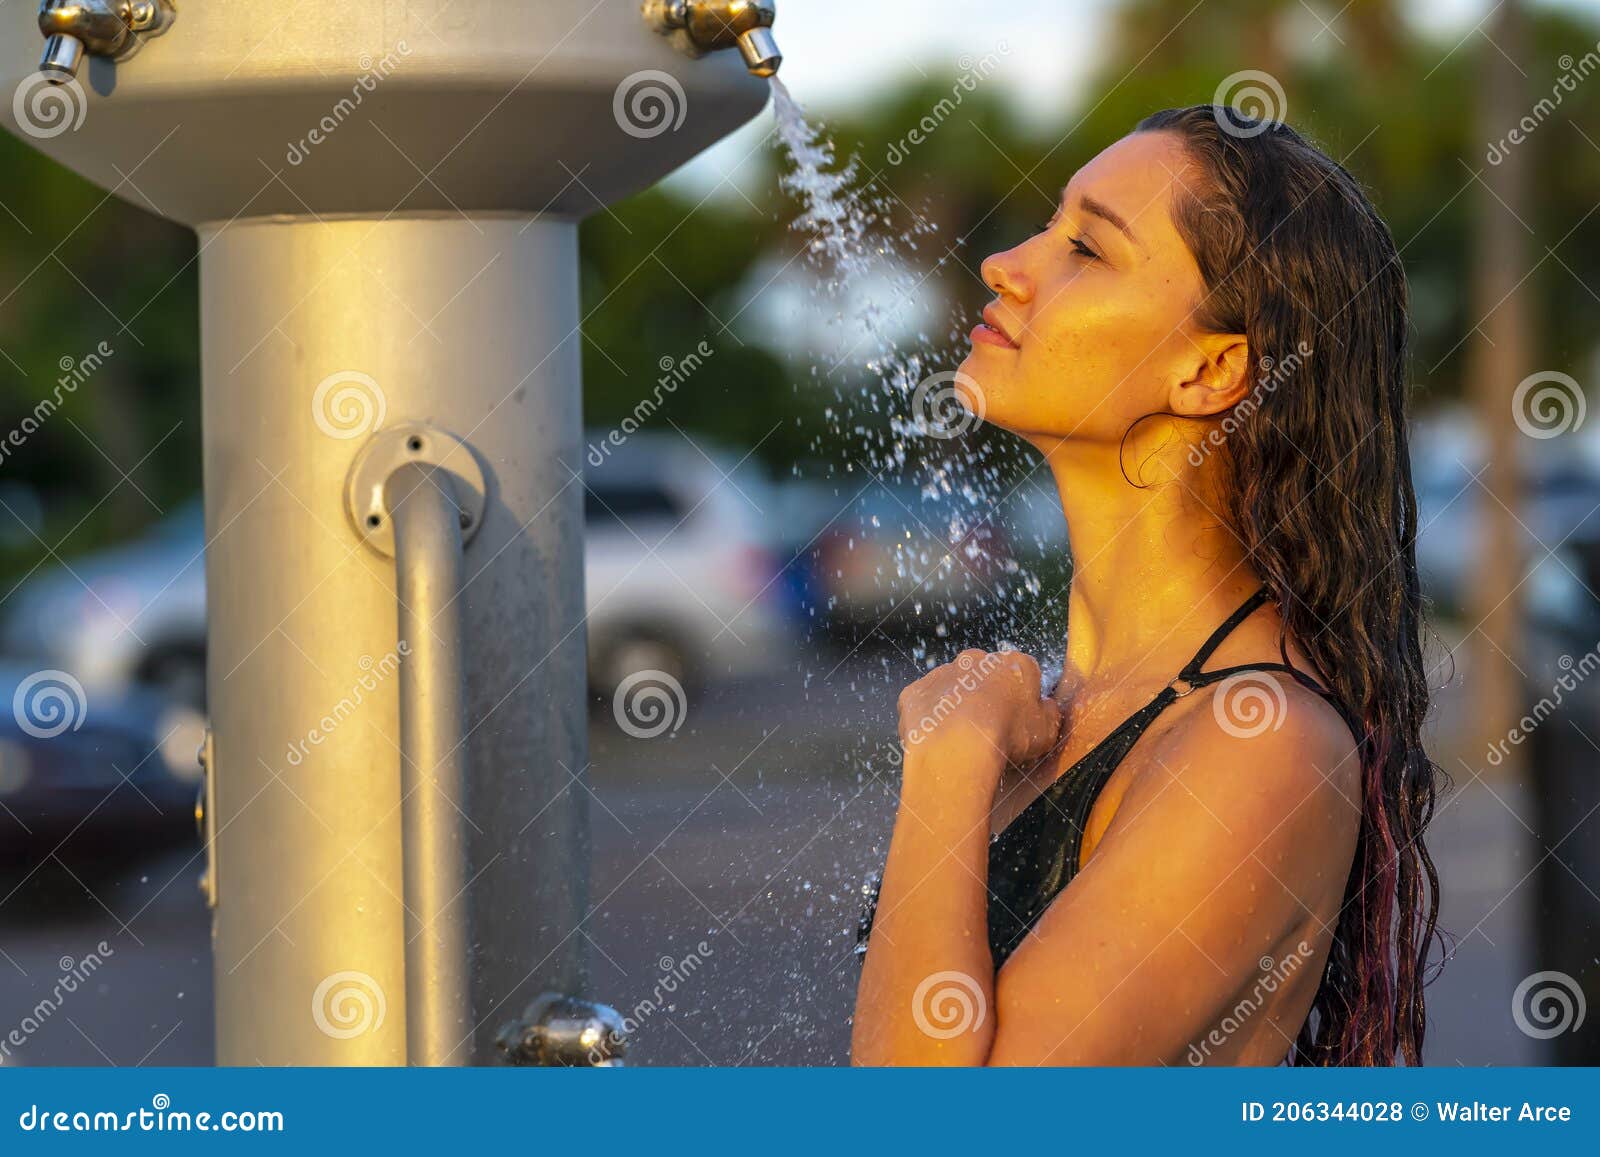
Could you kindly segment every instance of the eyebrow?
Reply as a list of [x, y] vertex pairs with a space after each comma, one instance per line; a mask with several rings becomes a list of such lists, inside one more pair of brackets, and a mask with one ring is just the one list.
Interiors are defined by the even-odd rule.
[[[1129, 241], [1142, 250], [1142, 245], [1124, 218], [1108, 206], [1092, 197], [1085, 195], [1079, 198], [1079, 204], [1084, 212], [1102, 218], [1126, 236]], [[1063, 188], [1063, 200], [1067, 191]]]

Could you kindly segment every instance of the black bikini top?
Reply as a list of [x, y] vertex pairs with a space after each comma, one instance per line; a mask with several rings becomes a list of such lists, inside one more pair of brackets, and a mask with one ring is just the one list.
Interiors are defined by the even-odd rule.
[[[1258, 590], [1214, 631], [1175, 679], [1057, 778], [990, 842], [988, 870], [988, 932], [995, 969], [1000, 967], [1078, 871], [1084, 830], [1094, 803], [1107, 781], [1152, 721], [1173, 702], [1197, 689], [1245, 671], [1282, 670], [1329, 701], [1347, 722], [1358, 741], [1363, 732], [1355, 715], [1333, 694], [1296, 667], [1283, 663], [1247, 663], [1207, 672], [1200, 669], [1223, 640], [1244, 618], [1270, 598], [1266, 587]], [[863, 960], [877, 905], [880, 880], [873, 879], [868, 885], [869, 900], [859, 920], [855, 953]]]

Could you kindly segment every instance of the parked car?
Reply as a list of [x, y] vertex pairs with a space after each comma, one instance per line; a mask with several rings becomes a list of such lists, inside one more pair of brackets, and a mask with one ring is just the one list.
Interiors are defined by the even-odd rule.
[[[653, 667], [686, 682], [770, 668], [792, 644], [794, 624], [768, 524], [776, 500], [758, 472], [708, 444], [676, 434], [634, 433], [612, 448], [604, 431], [594, 431], [586, 445], [605, 448], [598, 466], [587, 465], [585, 573], [591, 682], [607, 694], [630, 672]], [[10, 596], [0, 611], [0, 650], [14, 662], [65, 670], [91, 690], [145, 685], [195, 709], [203, 709], [205, 648], [204, 526], [200, 502], [185, 505], [136, 541], [39, 572]]]
[[62, 672], [0, 664], [0, 696], [9, 710], [0, 710], [0, 866], [31, 869], [44, 857], [62, 853], [78, 863], [132, 856], [184, 839], [197, 840], [194, 815], [201, 779], [198, 751], [204, 736], [204, 719], [192, 708], [172, 703], [158, 692], [143, 688], [89, 691]]
[[1006, 518], [983, 518], [984, 512], [951, 495], [926, 496], [915, 484], [884, 479], [853, 488], [811, 487], [811, 531], [805, 552], [811, 571], [803, 591], [810, 612], [828, 628], [850, 637], [876, 629], [896, 633], [937, 631], [940, 624], [949, 627], [958, 617], [970, 619], [993, 606], [1017, 570]]
[[205, 607], [203, 510], [198, 498], [178, 508], [146, 534], [130, 543], [39, 570], [8, 597], [0, 609], [0, 650], [11, 661], [70, 672], [85, 688], [116, 690], [135, 683], [160, 689], [176, 700], [199, 709], [204, 702]]
[[[1461, 610], [1470, 596], [1469, 579], [1483, 552], [1485, 515], [1497, 504], [1480, 477], [1484, 464], [1483, 440], [1467, 415], [1446, 413], [1419, 422], [1412, 438], [1413, 477], [1418, 503], [1417, 557], [1424, 590], [1442, 610]], [[1575, 592], [1569, 580], [1571, 552], [1600, 539], [1600, 458], [1576, 436], [1543, 444], [1525, 438], [1519, 443], [1521, 502], [1515, 513], [1524, 569], [1533, 572], [1521, 590], [1531, 615], [1570, 618], [1575, 609], [1565, 604]]]
[[633, 433], [613, 447], [602, 432], [593, 432], [586, 464], [586, 586], [591, 684], [607, 695], [635, 670], [662, 670], [687, 685], [712, 677], [745, 675], [772, 669], [796, 648], [796, 614], [783, 574], [782, 537], [777, 527], [782, 498], [759, 471], [703, 440], [675, 434]]

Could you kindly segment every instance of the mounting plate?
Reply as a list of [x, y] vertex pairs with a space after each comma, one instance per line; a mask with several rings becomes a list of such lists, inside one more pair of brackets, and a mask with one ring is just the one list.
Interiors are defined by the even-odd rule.
[[469, 445], [453, 435], [419, 422], [386, 428], [373, 434], [356, 456], [348, 473], [345, 504], [357, 532], [370, 547], [391, 558], [395, 552], [392, 522], [384, 497], [385, 483], [392, 472], [403, 463], [416, 462], [430, 465], [447, 473], [453, 487], [453, 497], [461, 511], [462, 544], [470, 541], [483, 521], [486, 505], [487, 484], [483, 470]]

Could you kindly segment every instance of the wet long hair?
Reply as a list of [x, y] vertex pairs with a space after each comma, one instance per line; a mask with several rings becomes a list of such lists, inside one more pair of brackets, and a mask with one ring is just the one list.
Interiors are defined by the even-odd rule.
[[1425, 1032], [1424, 988], [1431, 945], [1437, 937], [1438, 876], [1422, 839], [1435, 807], [1439, 770], [1423, 749], [1420, 735], [1430, 698], [1420, 639], [1423, 611], [1415, 552], [1417, 517], [1407, 437], [1408, 288], [1391, 233], [1353, 176], [1291, 128], [1222, 106], [1200, 105], [1154, 113], [1136, 128], [1179, 135], [1200, 173], [1174, 201], [1173, 220], [1198, 263], [1207, 290], [1197, 320], [1208, 331], [1246, 335], [1256, 387], [1216, 443], [1227, 477], [1221, 514], [1276, 601], [1285, 629], [1313, 660], [1323, 681], [1360, 721], [1362, 814], [1356, 851], [1325, 969], [1310, 1014], [1286, 1060], [1297, 1065], [1419, 1065]]

